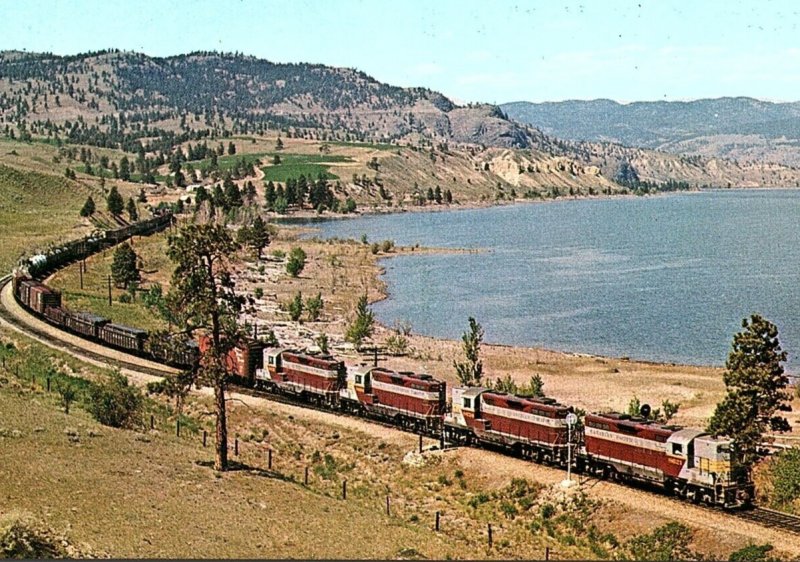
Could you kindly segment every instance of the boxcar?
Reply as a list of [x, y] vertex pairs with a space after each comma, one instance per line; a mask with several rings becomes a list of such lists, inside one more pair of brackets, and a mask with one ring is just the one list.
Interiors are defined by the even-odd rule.
[[51, 322], [59, 326], [65, 326], [65, 319], [67, 314], [65, 310], [60, 306], [54, 307], [46, 307], [44, 311], [44, 316]]
[[60, 292], [51, 289], [45, 285], [40, 283], [36, 283], [30, 287], [29, 298], [29, 307], [42, 315], [47, 307], [57, 307], [61, 306], [61, 296]]
[[[240, 383], [253, 387], [255, 372], [263, 366], [263, 351], [265, 346], [262, 342], [256, 341], [247, 341], [238, 345], [228, 353], [225, 363], [229, 373], [239, 380]], [[200, 353], [204, 353], [209, 349], [211, 342], [211, 337], [204, 335], [198, 339]]]

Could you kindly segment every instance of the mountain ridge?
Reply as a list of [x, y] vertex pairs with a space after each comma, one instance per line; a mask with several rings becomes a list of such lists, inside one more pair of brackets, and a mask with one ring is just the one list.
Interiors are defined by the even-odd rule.
[[599, 190], [608, 191], [621, 170], [633, 170], [639, 179], [656, 185], [678, 180], [692, 187], [772, 185], [771, 181], [799, 182], [800, 171], [752, 162], [743, 164], [718, 156], [684, 155], [639, 148], [631, 149], [609, 142], [560, 140], [529, 124], [517, 122], [504, 107], [488, 104], [459, 105], [443, 94], [424, 87], [407, 88], [385, 84], [357, 69], [308, 63], [277, 63], [243, 54], [200, 51], [167, 57], [150, 57], [144, 54], [113, 49], [67, 56], [15, 51], [0, 52], [0, 126], [8, 138], [45, 138], [53, 141], [121, 149], [127, 152], [168, 153], [183, 143], [247, 135], [280, 134], [319, 141], [360, 141], [384, 143], [429, 151], [431, 160], [452, 150], [466, 151], [474, 166], [498, 165], [502, 172], [496, 183], [523, 188], [573, 187], [587, 189], [593, 180]]
[[736, 96], [683, 101], [654, 101], [622, 103], [602, 98], [591, 100], [567, 100], [559, 102], [513, 102], [499, 105], [510, 118], [536, 127], [549, 134], [572, 141], [611, 142], [631, 147], [643, 148], [680, 154], [731, 159], [741, 161], [765, 161], [791, 166], [800, 165], [800, 102], [772, 102], [746, 96]]

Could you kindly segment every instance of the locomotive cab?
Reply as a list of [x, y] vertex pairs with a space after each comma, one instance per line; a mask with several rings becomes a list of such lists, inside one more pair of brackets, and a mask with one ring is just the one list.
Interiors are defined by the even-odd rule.
[[256, 369], [255, 378], [256, 385], [259, 385], [273, 382], [282, 368], [282, 360], [281, 356], [285, 349], [281, 348], [265, 348], [263, 351], [263, 368]]

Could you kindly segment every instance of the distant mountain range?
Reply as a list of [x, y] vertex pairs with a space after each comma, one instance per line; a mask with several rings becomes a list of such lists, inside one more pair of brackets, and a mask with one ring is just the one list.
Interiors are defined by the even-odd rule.
[[[72, 143], [117, 148], [136, 153], [146, 144], [149, 152], [168, 151], [181, 143], [238, 135], [256, 135], [279, 130], [296, 137], [321, 141], [360, 141], [390, 143], [429, 151], [430, 160], [457, 150], [471, 166], [495, 177], [494, 186], [518, 186], [520, 190], [562, 187], [610, 189], [615, 182], [630, 186], [630, 179], [658, 184], [674, 180], [696, 186], [727, 186], [794, 185], [800, 182], [800, 171], [760, 159], [800, 164], [800, 143], [794, 147], [800, 104], [770, 104], [744, 98], [679, 103], [642, 103], [622, 105], [607, 100], [537, 104], [457, 104], [440, 93], [424, 88], [402, 88], [382, 83], [358, 70], [303, 63], [286, 65], [244, 55], [203, 52], [161, 58], [135, 53], [112, 50], [68, 56], [14, 51], [0, 52], [0, 134], [22, 138], [44, 137]], [[440, 169], [433, 178], [450, 173]]]
[[501, 104], [501, 109], [512, 119], [532, 125], [553, 136], [578, 141], [603, 141], [682, 154], [689, 154], [736, 159], [742, 161], [763, 160], [796, 166], [800, 164], [800, 102], [786, 103], [773, 103], [745, 97], [705, 99], [687, 102], [638, 102], [622, 104], [606, 99], [539, 103], [519, 102]]

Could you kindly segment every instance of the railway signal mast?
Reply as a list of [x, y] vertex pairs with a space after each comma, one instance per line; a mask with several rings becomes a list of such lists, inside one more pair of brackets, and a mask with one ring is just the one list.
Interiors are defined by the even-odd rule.
[[567, 424], [568, 432], [568, 441], [567, 446], [568, 452], [567, 473], [568, 479], [562, 482], [562, 486], [566, 488], [570, 487], [574, 484], [571, 479], [572, 455], [572, 443], [571, 434], [573, 426], [577, 423], [578, 419], [574, 413], [570, 412], [566, 417], [565, 420]]

